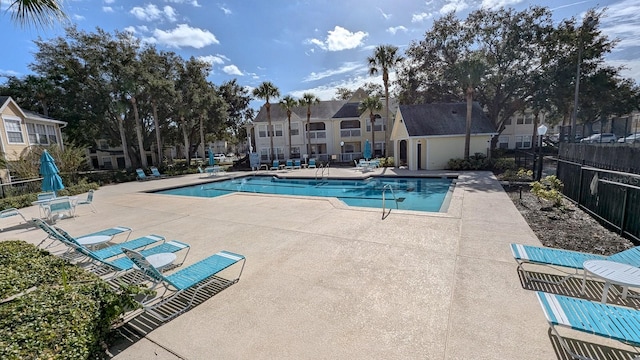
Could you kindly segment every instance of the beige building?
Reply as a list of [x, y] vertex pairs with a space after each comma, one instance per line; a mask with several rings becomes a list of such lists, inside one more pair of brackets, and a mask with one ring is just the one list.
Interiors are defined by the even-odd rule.
[[[311, 106], [311, 116], [307, 134], [307, 107], [296, 107], [291, 110], [291, 124], [289, 128], [287, 113], [278, 103], [271, 104], [271, 129], [269, 129], [267, 114], [265, 106], [261, 108], [252, 125], [248, 127], [255, 150], [260, 156], [260, 162], [267, 163], [274, 158], [280, 160], [314, 158], [321, 162], [350, 162], [362, 158], [365, 142], [372, 139], [372, 131], [374, 131], [374, 144], [373, 148], [374, 156], [381, 157], [385, 150], [385, 136], [390, 137], [391, 121], [385, 121], [384, 99], [381, 99], [382, 109], [375, 113], [375, 120], [372, 128], [369, 111], [361, 114], [357, 111], [360, 103], [367, 95], [363, 90], [357, 90], [350, 100], [340, 100], [322, 101], [318, 104]], [[390, 114], [394, 114], [397, 107], [394, 101], [390, 101]], [[271, 147], [269, 134], [273, 135], [273, 150]], [[392, 149], [387, 149], [387, 156], [392, 156]]]
[[[18, 160], [23, 151], [34, 145], [43, 146], [50, 146], [56, 144], [62, 147], [63, 145], [61, 129], [65, 127], [68, 123], [61, 121], [49, 118], [33, 112], [21, 109], [17, 103], [9, 96], [0, 96], [0, 150], [5, 160], [10, 161]], [[10, 174], [8, 168], [0, 169], [0, 177], [4, 183], [9, 182], [10, 178]]]
[[[445, 169], [449, 160], [464, 157], [466, 125], [466, 103], [434, 103], [430, 104], [410, 105], [400, 105], [397, 112], [391, 136], [394, 148], [394, 163], [400, 166], [406, 166], [411, 170], [438, 170]], [[497, 134], [495, 127], [482, 110], [479, 104], [474, 103], [472, 113], [472, 123], [469, 155], [480, 153], [486, 155], [490, 146], [491, 138]]]

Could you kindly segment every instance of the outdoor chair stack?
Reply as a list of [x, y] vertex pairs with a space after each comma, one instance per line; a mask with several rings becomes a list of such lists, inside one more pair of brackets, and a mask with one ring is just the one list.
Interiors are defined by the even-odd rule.
[[[565, 338], [561, 335], [556, 327], [562, 327], [620, 341], [629, 345], [636, 347], [640, 346], [640, 310], [578, 298], [537, 291], [536, 295], [545, 316], [553, 332], [557, 337], [560, 344], [574, 359], [592, 359], [575, 352], [577, 350], [568, 344]], [[518, 244], [511, 244], [511, 251], [518, 264], [518, 270], [523, 273], [527, 281], [536, 281], [560, 285], [572, 277], [578, 275], [584, 276], [583, 262], [591, 260], [605, 260], [640, 267], [640, 247], [634, 247], [612, 255], [608, 256], [551, 248]], [[530, 264], [548, 266], [562, 271], [567, 275], [556, 282], [536, 278], [529, 276], [522, 266]], [[640, 359], [639, 353], [634, 359]]]
[[[15, 216], [19, 216], [23, 219], [25, 223], [28, 223], [28, 221], [18, 209], [14, 208], [11, 208], [0, 211], [0, 219], [10, 218]], [[4, 229], [0, 227], [0, 232]]]
[[[245, 256], [226, 251], [221, 251], [182, 269], [168, 275], [164, 274], [153, 266], [150, 263], [142, 252], [123, 248], [123, 251], [131, 260], [153, 283], [151, 290], [162, 286], [166, 289], [157, 297], [140, 299], [144, 310], [161, 321], [166, 321], [188, 310], [198, 298], [199, 294], [208, 287], [214, 285], [225, 288], [239, 281], [244, 267]], [[239, 264], [240, 268], [239, 273], [231, 279], [226, 279], [218, 275], [224, 270], [235, 264]]]
[[139, 168], [136, 169], [137, 179], [139, 181], [146, 181], [150, 179], [152, 179], [151, 178], [147, 176], [143, 169]]
[[161, 178], [166, 178], [167, 176], [163, 174], [160, 173], [157, 167], [153, 166], [150, 169], [152, 178], [156, 178], [160, 179]]
[[75, 217], [75, 210], [76, 204], [74, 200], [67, 196], [62, 197], [58, 197], [51, 199], [45, 203], [41, 204], [41, 206], [45, 216], [49, 221], [54, 222], [59, 218], [61, 218], [66, 215], [67, 216], [73, 218]]

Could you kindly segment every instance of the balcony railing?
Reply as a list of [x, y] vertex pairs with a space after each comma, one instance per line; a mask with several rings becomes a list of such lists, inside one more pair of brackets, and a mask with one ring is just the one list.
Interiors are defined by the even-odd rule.
[[344, 138], [347, 137], [360, 137], [361, 135], [361, 129], [342, 129], [340, 132], [340, 136]]

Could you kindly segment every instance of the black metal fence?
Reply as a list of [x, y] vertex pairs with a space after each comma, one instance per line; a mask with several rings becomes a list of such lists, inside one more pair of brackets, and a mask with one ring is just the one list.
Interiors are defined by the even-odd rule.
[[564, 183], [564, 195], [575, 201], [579, 207], [588, 212], [593, 216], [616, 230], [621, 234], [632, 239], [636, 243], [640, 243], [640, 175], [623, 172], [597, 168], [568, 160], [558, 159], [557, 177]]

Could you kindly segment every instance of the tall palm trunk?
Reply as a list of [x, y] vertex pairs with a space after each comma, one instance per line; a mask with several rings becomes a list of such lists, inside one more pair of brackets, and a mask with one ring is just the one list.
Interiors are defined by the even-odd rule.
[[146, 168], [148, 167], [145, 149], [144, 148], [144, 143], [143, 139], [142, 128], [139, 118], [138, 110], [136, 100], [134, 96], [132, 96], [131, 101], [133, 108], [135, 124], [136, 133], [140, 155], [140, 159], [142, 168]]
[[464, 158], [469, 160], [470, 146], [470, 142], [472, 119], [473, 92], [473, 87], [468, 86], [466, 90], [466, 126], [465, 139]]
[[385, 90], [385, 102], [386, 114], [385, 123], [383, 124], [384, 128], [384, 143], [383, 156], [386, 157], [387, 151], [387, 146], [389, 141], [388, 134], [388, 129], [390, 121], [389, 116], [389, 80], [389, 76], [388, 71], [384, 68], [383, 75], [383, 82]]
[[128, 150], [128, 145], [126, 137], [126, 133], [124, 127], [124, 120], [123, 116], [118, 116], [117, 123], [118, 123], [118, 127], [121, 139], [121, 143], [123, 151], [123, 154], [125, 162], [125, 168], [130, 169], [132, 168], [131, 158], [130, 158]]
[[266, 104], [268, 123], [268, 127], [267, 131], [269, 136], [270, 142], [270, 161], [271, 161], [275, 160], [274, 155], [273, 133], [273, 131], [270, 112], [270, 104], [268, 101]]
[[371, 125], [372, 129], [371, 136], [371, 157], [374, 158], [375, 158], [375, 116], [373, 112], [374, 111], [371, 111], [370, 116]]
[[157, 105], [154, 99], [151, 102], [153, 114], [154, 124], [156, 137], [157, 151], [158, 158], [157, 159], [158, 165], [159, 167], [162, 163], [163, 158], [162, 149], [162, 141], [159, 123], [157, 112]]
[[306, 132], [307, 130], [307, 155], [308, 153], [310, 157], [312, 157], [311, 150], [311, 146], [310, 127], [310, 112], [308, 112], [307, 115]]
[[289, 157], [291, 157], [292, 151], [291, 129], [291, 111], [289, 110], [287, 111], [288, 119], [288, 127], [287, 132], [288, 130], [288, 135]]

